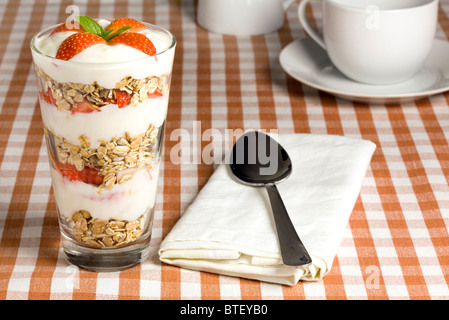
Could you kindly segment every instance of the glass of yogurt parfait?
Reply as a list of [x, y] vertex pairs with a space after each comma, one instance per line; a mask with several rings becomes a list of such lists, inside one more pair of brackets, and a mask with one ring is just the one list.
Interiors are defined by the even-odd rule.
[[112, 21], [79, 17], [80, 26], [74, 30], [63, 24], [45, 29], [32, 38], [31, 47], [35, 70], [54, 193], [57, 209], [64, 253], [70, 262], [85, 269], [102, 272], [117, 271], [131, 267], [143, 261], [149, 254], [153, 215], [155, 204], [171, 77], [176, 41], [170, 32], [160, 27], [128, 18], [119, 18]]

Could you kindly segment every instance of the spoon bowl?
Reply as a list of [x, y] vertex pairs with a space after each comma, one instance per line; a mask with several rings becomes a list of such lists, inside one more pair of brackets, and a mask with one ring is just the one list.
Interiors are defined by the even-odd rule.
[[230, 166], [231, 170], [237, 179], [243, 183], [252, 186], [265, 187], [269, 196], [274, 218], [281, 251], [282, 258], [284, 265], [293, 266], [304, 266], [309, 265], [312, 261], [307, 251], [296, 232], [275, 183], [278, 183], [288, 178], [292, 171], [292, 163], [285, 149], [273, 139], [266, 134], [256, 131], [252, 131], [245, 134], [239, 138], [232, 149]]

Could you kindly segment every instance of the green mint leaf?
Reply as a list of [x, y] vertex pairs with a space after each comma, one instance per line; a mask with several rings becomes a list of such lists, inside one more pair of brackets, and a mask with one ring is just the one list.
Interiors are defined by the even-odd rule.
[[79, 16], [75, 18], [77, 18], [80, 24], [87, 32], [95, 34], [99, 36], [103, 37], [104, 31], [102, 27], [98, 24], [98, 22], [91, 18], [87, 16]]
[[108, 38], [109, 34], [113, 32], [113, 30], [108, 30], [103, 33], [103, 38], [106, 40]]
[[117, 36], [127, 30], [131, 29], [133, 27], [129, 26], [125, 26], [112, 33], [110, 33], [111, 30], [108, 30], [105, 35], [104, 38], [107, 42], [108, 41], [114, 37]]

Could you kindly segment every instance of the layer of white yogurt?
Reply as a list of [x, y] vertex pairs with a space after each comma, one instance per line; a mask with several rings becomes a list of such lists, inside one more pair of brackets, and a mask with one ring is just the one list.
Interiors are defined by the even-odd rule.
[[43, 124], [57, 136], [62, 136], [72, 144], [79, 145], [79, 136], [84, 135], [89, 139], [91, 148], [97, 148], [100, 144], [100, 140], [110, 141], [114, 138], [118, 138], [124, 136], [126, 132], [132, 137], [146, 132], [150, 125], [160, 127], [163, 123], [167, 113], [168, 99], [168, 95], [160, 97], [148, 99], [136, 105], [131, 105], [121, 108], [114, 104], [110, 104], [100, 108], [101, 112], [79, 113], [73, 114], [69, 111], [60, 111], [57, 107], [46, 102], [42, 99], [40, 103]]
[[[106, 88], [115, 88], [116, 83], [120, 82], [124, 77], [130, 76], [135, 79], [143, 79], [150, 76], [159, 76], [171, 73], [174, 55], [174, 47], [169, 49], [174, 39], [167, 33], [148, 29], [140, 32], [146, 35], [155, 45], [157, 54], [154, 56], [149, 56], [142, 52], [129, 46], [121, 44], [114, 45], [102, 44], [93, 45], [75, 56], [68, 61], [51, 59], [55, 57], [59, 47], [64, 40], [75, 32], [72, 31], [60, 32], [53, 35], [43, 35], [35, 39], [35, 47], [42, 53], [39, 54], [32, 50], [34, 62], [48, 75], [55, 80], [59, 82], [70, 82], [86, 84], [90, 84], [97, 83]], [[100, 20], [99, 23], [105, 28], [110, 22], [106, 20]]]
[[105, 190], [100, 194], [97, 192], [98, 188], [89, 184], [78, 181], [71, 181], [65, 178], [56, 170], [52, 168], [51, 171], [55, 198], [59, 213], [70, 221], [72, 214], [80, 210], [86, 210], [90, 213], [92, 217], [105, 220], [114, 219], [132, 221], [137, 219], [149, 209], [154, 207], [156, 199], [159, 170], [158, 164], [150, 171], [145, 168], [139, 170], [134, 173], [133, 178], [121, 184], [116, 184], [111, 190]]

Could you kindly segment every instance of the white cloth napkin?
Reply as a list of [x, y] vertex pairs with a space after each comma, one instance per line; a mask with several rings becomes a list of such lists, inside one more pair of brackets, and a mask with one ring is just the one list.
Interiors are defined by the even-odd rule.
[[275, 137], [287, 151], [291, 158], [293, 166], [292, 174], [288, 179], [278, 184], [278, 189], [297, 232], [312, 258], [312, 264], [307, 267], [289, 267], [282, 264], [280, 251], [270, 203], [265, 189], [244, 185], [236, 181], [226, 164], [220, 164], [196, 198], [162, 242], [159, 251], [160, 261], [185, 268], [294, 286], [299, 280], [320, 280], [329, 272], [345, 231], [351, 213], [357, 198], [375, 147], [370, 141], [330, 135], [288, 134]]

